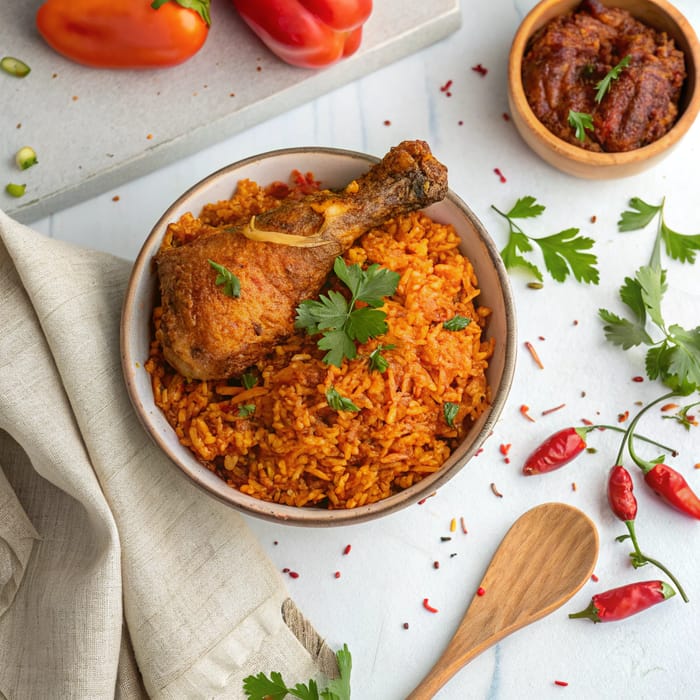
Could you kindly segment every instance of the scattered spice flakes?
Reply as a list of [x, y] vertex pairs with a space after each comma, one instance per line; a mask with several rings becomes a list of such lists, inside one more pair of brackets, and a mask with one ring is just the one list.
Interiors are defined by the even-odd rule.
[[495, 483], [493, 481], [490, 485], [491, 490], [494, 495], [502, 499], [503, 495], [500, 491], [499, 491]]
[[341, 575], [340, 571], [335, 571], [334, 573], [334, 577], [335, 579], [339, 579], [341, 576]]
[[560, 680], [555, 680], [554, 683], [555, 685], [565, 687], [569, 685], [568, 682]]
[[505, 122], [509, 122], [510, 120], [510, 116], [507, 112], [503, 112], [502, 115], [502, 117]]
[[404, 630], [408, 630], [409, 628], [409, 624], [408, 622], [404, 622], [402, 626]]
[[450, 526], [449, 528], [450, 532], [455, 532], [456, 530], [456, 518], [452, 518], [450, 522]]
[[389, 120], [387, 119], [383, 121], [383, 125], [386, 126], [390, 126], [392, 122]]
[[571, 487], [573, 492], [577, 491], [577, 486], [576, 482], [572, 482]]
[[471, 68], [474, 72], [478, 73], [481, 77], [485, 77], [488, 73], [488, 69], [484, 67], [481, 63], [477, 64]]
[[72, 97], [72, 101], [76, 101], [80, 98], [76, 95], [73, 95]]
[[348, 555], [350, 552], [352, 548], [351, 544], [347, 544], [344, 549], [343, 551], [343, 555]]
[[500, 169], [500, 168], [496, 167], [493, 171], [497, 176], [498, 177], [500, 182], [502, 183], [506, 183], [507, 181], [506, 177], [504, 175]]
[[146, 136], [147, 141], [148, 140], [152, 140], [153, 139], [153, 135], [152, 133], [148, 133]]
[[423, 505], [428, 499], [435, 496], [437, 492], [432, 492], [432, 493], [420, 500], [419, 500], [417, 504], [419, 505]]
[[433, 567], [434, 569], [438, 569], [440, 568], [440, 564], [438, 560], [435, 560], [433, 563]]
[[461, 529], [463, 534], [468, 534], [468, 532], [465, 521], [464, 517], [460, 517], [460, 523]]
[[694, 469], [700, 469], [700, 462], [699, 462], [694, 465]]
[[669, 403], [662, 405], [660, 409], [663, 413], [664, 412], [670, 411], [679, 408], [679, 405], [675, 403]]
[[481, 597], [485, 595], [486, 591], [482, 586], [478, 586], [480, 587], [477, 590], [477, 595]]
[[618, 423], [622, 423], [628, 420], [629, 416], [629, 410], [627, 410], [617, 415], [619, 416], [617, 417]]
[[538, 290], [543, 288], [544, 286], [542, 282], [538, 282], [532, 281], [533, 282], [528, 282], [526, 286], [531, 289]]
[[534, 347], [530, 341], [525, 341], [524, 345], [529, 352], [533, 359], [540, 369], [544, 369], [544, 366], [537, 352]]
[[446, 542], [451, 541], [452, 538], [449, 536], [441, 536], [440, 539], [441, 542]]
[[446, 97], [451, 97], [452, 95], [451, 91], [451, 87], [453, 83], [452, 79], [448, 80], [440, 87], [440, 91], [446, 95]]
[[463, 119], [458, 121], [458, 126], [462, 126], [464, 123]]
[[644, 377], [640, 375], [639, 375], [632, 377], [632, 381], [638, 383], [640, 383], [644, 381]]
[[529, 406], [524, 404], [522, 405], [521, 405], [519, 410], [520, 410], [521, 415], [531, 422], [536, 422], [534, 418], [529, 414]]
[[590, 223], [595, 224], [597, 221], [597, 217], [596, 215], [592, 215], [590, 218]]
[[295, 571], [290, 569], [289, 567], [285, 567], [281, 572], [287, 574], [290, 578], [295, 579], [299, 578], [299, 573]]
[[597, 583], [599, 580], [598, 576], [594, 573], [591, 575], [591, 579], [592, 581]]
[[120, 196], [119, 195], [115, 195], [112, 197], [112, 201], [115, 202], [121, 201], [120, 200]]
[[427, 597], [423, 599], [423, 606], [428, 612], [433, 613], [437, 613], [438, 609], [434, 607], [429, 603], [429, 599]]
[[560, 410], [564, 408], [567, 405], [564, 403], [561, 404], [553, 407], [542, 411], [541, 415], [546, 416], [550, 414]]

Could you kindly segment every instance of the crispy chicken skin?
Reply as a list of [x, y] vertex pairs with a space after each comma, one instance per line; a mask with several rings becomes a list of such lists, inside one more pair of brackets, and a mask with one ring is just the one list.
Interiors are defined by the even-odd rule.
[[[447, 171], [423, 141], [406, 141], [395, 147], [363, 176], [350, 184], [340, 193], [318, 192], [297, 201], [290, 201], [255, 218], [255, 228], [264, 231], [276, 231], [303, 236], [317, 236], [321, 245], [302, 247], [251, 240], [241, 233], [242, 228], [226, 228], [182, 246], [161, 250], [156, 258], [163, 310], [160, 331], [165, 359], [182, 375], [194, 379], [217, 379], [239, 375], [293, 332], [296, 308], [302, 300], [317, 296], [332, 268], [335, 258], [347, 250], [359, 236], [388, 219], [442, 200], [447, 192]], [[227, 297], [215, 283], [217, 274], [210, 264], [211, 260], [233, 272], [240, 281], [240, 297]]]

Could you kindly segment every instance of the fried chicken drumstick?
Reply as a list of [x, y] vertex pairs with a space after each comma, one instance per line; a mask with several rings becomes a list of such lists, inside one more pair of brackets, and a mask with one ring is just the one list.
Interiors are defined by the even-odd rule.
[[[302, 300], [317, 296], [333, 266], [335, 258], [346, 251], [359, 236], [390, 218], [427, 206], [444, 198], [447, 192], [447, 169], [433, 156], [427, 144], [421, 141], [406, 141], [393, 148], [381, 161], [339, 193], [317, 192], [257, 216], [251, 225], [225, 228], [181, 246], [161, 250], [156, 257], [163, 310], [160, 333], [165, 358], [181, 375], [195, 379], [217, 379], [239, 375], [271, 350], [282, 339], [293, 333], [296, 308]], [[217, 275], [209, 260], [233, 272], [240, 282], [240, 296], [227, 296], [215, 283]], [[295, 245], [251, 239], [249, 235], [268, 231], [291, 234]]]

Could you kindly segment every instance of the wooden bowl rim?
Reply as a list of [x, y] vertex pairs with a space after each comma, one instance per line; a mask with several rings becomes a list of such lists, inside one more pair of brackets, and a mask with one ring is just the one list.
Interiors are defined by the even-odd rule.
[[[512, 108], [518, 110], [521, 119], [536, 138], [559, 155], [583, 165], [609, 167], [614, 165], [625, 166], [655, 157], [673, 146], [686, 134], [700, 110], [700, 43], [692, 26], [680, 11], [665, 0], [644, 0], [635, 4], [654, 6], [666, 14], [677, 27], [687, 43], [690, 51], [686, 53], [686, 66], [690, 68], [685, 88], [689, 95], [687, 104], [679, 119], [667, 133], [655, 142], [631, 151], [608, 153], [589, 151], [569, 143], [553, 134], [541, 123], [532, 110], [523, 90], [521, 74], [523, 57], [527, 43], [536, 30], [545, 23], [541, 21], [541, 17], [561, 5], [561, 15], [577, 7], [581, 0], [541, 0], [525, 17], [517, 29], [511, 47], [508, 64], [508, 79]], [[632, 3], [621, 3], [616, 0], [601, 0], [608, 8]], [[632, 14], [633, 10], [626, 7]]]

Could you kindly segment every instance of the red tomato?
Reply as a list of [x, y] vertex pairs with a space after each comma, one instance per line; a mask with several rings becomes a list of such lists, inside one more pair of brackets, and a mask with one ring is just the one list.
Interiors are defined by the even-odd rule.
[[202, 46], [207, 38], [209, 26], [209, 0], [197, 0], [188, 3], [192, 8], [185, 7], [174, 0], [128, 0], [47, 0], [39, 9], [36, 16], [37, 28], [48, 45], [67, 58], [87, 66], [102, 68], [152, 68], [176, 65], [193, 56]]

